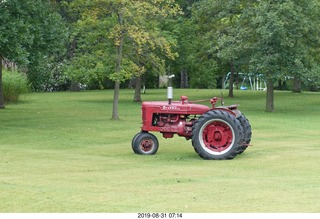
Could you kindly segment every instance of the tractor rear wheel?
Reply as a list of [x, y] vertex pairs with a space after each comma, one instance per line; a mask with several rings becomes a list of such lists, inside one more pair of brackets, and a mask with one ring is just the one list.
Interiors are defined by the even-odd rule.
[[248, 119], [243, 114], [238, 118], [237, 118], [240, 122], [243, 128], [244, 134], [243, 144], [240, 149], [239, 152], [239, 154], [243, 153], [246, 150], [250, 143], [252, 134], [251, 127], [251, 126]]
[[132, 140], [132, 147], [133, 151], [137, 154], [146, 155], [152, 155], [156, 153], [159, 147], [159, 144], [157, 138], [152, 134], [148, 132], [140, 132], [134, 136]]
[[193, 127], [192, 134], [192, 143], [194, 148], [198, 155], [204, 159], [213, 160], [218, 160], [233, 159], [238, 153], [242, 145], [244, 136], [243, 129], [240, 122], [231, 114], [225, 111], [221, 110], [210, 110], [202, 115], [195, 123]]

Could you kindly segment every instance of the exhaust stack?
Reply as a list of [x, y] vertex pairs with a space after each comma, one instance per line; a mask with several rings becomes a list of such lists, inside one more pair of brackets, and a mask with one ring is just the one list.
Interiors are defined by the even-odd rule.
[[167, 88], [167, 92], [168, 104], [170, 105], [173, 98], [173, 90], [172, 83], [172, 79], [175, 75], [173, 74], [168, 76], [169, 80], [169, 84]]

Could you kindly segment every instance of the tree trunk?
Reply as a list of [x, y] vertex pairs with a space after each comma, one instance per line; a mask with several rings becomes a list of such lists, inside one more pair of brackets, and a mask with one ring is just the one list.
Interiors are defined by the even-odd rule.
[[229, 92], [228, 97], [234, 97], [233, 91], [234, 75], [234, 67], [232, 63], [230, 65], [231, 69], [229, 81]]
[[301, 91], [301, 80], [299, 78], [295, 77], [294, 78], [293, 87], [292, 91], [296, 93], [300, 93]]
[[[112, 119], [117, 120], [119, 119], [118, 108], [119, 97], [120, 87], [120, 80], [119, 80], [121, 72], [122, 57], [123, 47], [124, 36], [123, 33], [119, 36], [119, 43], [116, 47], [117, 51], [116, 65], [115, 72], [118, 77], [116, 78], [115, 82], [114, 95], [113, 104]], [[120, 12], [118, 15], [118, 22], [120, 25], [121, 27], [123, 24], [123, 20], [122, 15]]]
[[119, 97], [120, 87], [120, 82], [118, 81], [116, 81], [115, 84], [114, 92], [113, 105], [112, 119], [117, 120], [119, 119], [118, 108]]
[[274, 83], [272, 79], [268, 79], [267, 84], [266, 101], [266, 111], [269, 112], [274, 112]]
[[135, 90], [134, 97], [134, 101], [137, 102], [141, 102], [141, 87], [142, 81], [141, 76], [137, 76], [136, 79]]
[[183, 88], [188, 88], [188, 74], [187, 69], [183, 68], [181, 68], [181, 73], [180, 71], [181, 75], [181, 82], [180, 87]]
[[3, 87], [2, 84], [2, 58], [0, 55], [0, 109], [1, 109], [5, 108], [4, 101]]
[[[118, 108], [119, 97], [120, 87], [120, 81], [117, 79], [116, 78], [114, 92], [113, 104], [112, 119], [117, 120], [119, 119]], [[121, 74], [121, 70], [122, 54], [122, 50], [123, 38], [121, 38], [119, 47], [118, 45], [117, 48], [117, 52], [116, 69], [116, 74]]]
[[278, 79], [278, 89], [281, 90], [285, 90], [285, 81], [283, 81], [280, 79]]

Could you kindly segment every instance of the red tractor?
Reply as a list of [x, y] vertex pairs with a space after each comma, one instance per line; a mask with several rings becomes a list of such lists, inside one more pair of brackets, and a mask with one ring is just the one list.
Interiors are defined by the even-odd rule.
[[232, 159], [239, 154], [243, 153], [248, 146], [251, 140], [251, 127], [247, 118], [238, 110], [237, 105], [215, 107], [219, 98], [215, 97], [210, 100], [212, 107], [193, 103], [189, 101], [187, 96], [181, 96], [180, 101], [172, 101], [173, 94], [171, 84], [171, 79], [174, 75], [169, 76], [168, 97], [168, 101], [143, 102], [141, 107], [142, 109], [142, 124], [141, 131], [132, 138], [132, 149], [137, 154], [148, 155], [152, 155], [157, 152], [159, 145], [157, 138], [151, 132], [161, 132], [164, 138], [172, 138], [176, 133], [178, 136], [185, 137], [187, 141], [191, 138], [194, 149], [202, 159], [217, 160]]

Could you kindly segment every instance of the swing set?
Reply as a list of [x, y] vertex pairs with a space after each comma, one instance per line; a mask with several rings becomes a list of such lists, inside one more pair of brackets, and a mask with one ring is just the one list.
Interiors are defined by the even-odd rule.
[[[248, 88], [249, 86], [251, 90], [266, 90], [267, 85], [263, 74], [242, 73], [241, 73], [237, 73], [236, 75], [235, 73], [235, 82], [233, 83], [233, 87], [237, 87], [236, 86], [241, 79], [242, 82], [240, 86], [240, 90], [248, 90]], [[229, 72], [224, 79], [223, 84], [223, 88], [225, 89], [229, 87], [229, 83], [231, 72]]]

